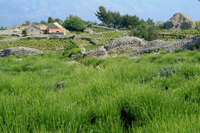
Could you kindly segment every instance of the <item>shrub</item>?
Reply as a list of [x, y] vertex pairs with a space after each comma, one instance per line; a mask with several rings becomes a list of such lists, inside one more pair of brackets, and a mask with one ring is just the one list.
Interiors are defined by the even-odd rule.
[[82, 52], [84, 50], [79, 48], [78, 48], [75, 48], [71, 49], [67, 55], [69, 57], [73, 54], [77, 54]]
[[92, 23], [90, 23], [86, 25], [88, 26], [86, 27], [90, 27], [91, 28], [92, 27]]
[[82, 31], [87, 28], [86, 27], [86, 26], [83, 20], [82, 20], [78, 17], [73, 17], [69, 19], [68, 17], [65, 21], [64, 20], [63, 26], [67, 29], [74, 31]]
[[182, 48], [178, 48], [174, 50], [176, 51], [174, 52], [178, 53], [183, 51], [183, 49]]
[[157, 39], [159, 35], [159, 28], [156, 26], [155, 25], [149, 26], [146, 24], [141, 24], [139, 25], [134, 29], [130, 32], [130, 36], [135, 36], [146, 39], [147, 41], [151, 41]]
[[69, 57], [70, 50], [75, 49], [73, 48], [78, 48], [77, 44], [71, 40], [69, 42], [65, 47], [63, 54], [63, 56], [68, 56]]

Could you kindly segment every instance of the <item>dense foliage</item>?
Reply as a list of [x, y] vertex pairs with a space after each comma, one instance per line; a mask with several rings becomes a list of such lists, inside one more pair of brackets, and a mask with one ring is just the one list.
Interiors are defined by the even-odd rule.
[[2, 26], [1, 25], [0, 30], [6, 30], [8, 28], [3, 26]]
[[141, 132], [200, 132], [200, 106], [200, 94], [199, 90], [200, 74], [200, 53], [197, 51], [191, 51], [179, 53], [167, 54], [160, 50], [160, 55], [154, 56], [146, 54], [138, 58], [129, 58], [123, 57], [111, 58], [100, 60], [94, 58], [90, 58], [83, 60], [79, 64], [75, 62], [71, 65], [66, 63], [66, 57], [64, 60], [62, 55], [57, 55], [45, 54], [30, 56], [11, 56], [4, 58], [0, 58], [0, 115], [0, 132]]
[[109, 10], [107, 11], [105, 7], [101, 6], [100, 5], [98, 12], [97, 10], [95, 14], [99, 20], [104, 24], [108, 25], [109, 26], [115, 26], [113, 27], [117, 26], [121, 28], [123, 27], [130, 28], [132, 25], [132, 27], [137, 25], [140, 24], [140, 20], [138, 16], [134, 15], [134, 16], [126, 14], [121, 16], [119, 12], [113, 12]]
[[127, 15], [129, 14], [122, 15], [118, 12], [115, 11], [115, 12], [109, 10], [107, 11], [105, 7], [101, 6], [100, 6], [98, 10], [97, 10], [95, 14], [97, 17], [102, 23], [103, 24], [105, 24], [111, 27], [111, 26], [113, 27], [117, 27], [125, 29], [125, 28], [128, 29], [132, 29], [141, 24], [144, 24], [145, 23], [150, 26], [155, 25], [155, 22], [154, 24], [153, 19], [148, 18], [147, 22], [146, 20], [145, 22], [142, 18], [141, 20], [137, 15], [131, 16], [133, 15]]
[[67, 18], [63, 23], [63, 26], [67, 29], [74, 31], [82, 31], [87, 28], [86, 27], [86, 26], [83, 20], [82, 21], [79, 17], [75, 16], [71, 18]]
[[159, 36], [159, 27], [154, 25], [155, 24], [151, 24], [151, 26], [148, 26], [148, 25], [144, 23], [145, 24], [141, 24], [139, 25], [134, 29], [130, 32], [131, 37], [132, 36], [136, 36], [142, 38], [143, 38], [148, 41], [151, 41], [157, 39]]

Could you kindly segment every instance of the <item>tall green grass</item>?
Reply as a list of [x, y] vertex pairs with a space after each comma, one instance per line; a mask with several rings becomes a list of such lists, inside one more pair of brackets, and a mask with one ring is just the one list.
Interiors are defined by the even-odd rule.
[[[129, 132], [200, 132], [200, 117], [199, 104], [200, 94], [199, 87], [200, 73], [199, 52], [195, 51], [190, 51], [186, 52], [169, 54], [162, 54], [157, 56], [153, 56], [146, 54], [140, 57], [141, 61], [137, 62], [135, 58], [119, 57], [100, 60], [94, 58], [82, 59], [79, 64], [69, 64], [67, 59], [57, 54], [53, 55], [47, 54], [28, 56], [11, 56], [4, 58], [0, 58], [0, 132]], [[64, 80], [64, 86], [58, 89], [56, 85]]]

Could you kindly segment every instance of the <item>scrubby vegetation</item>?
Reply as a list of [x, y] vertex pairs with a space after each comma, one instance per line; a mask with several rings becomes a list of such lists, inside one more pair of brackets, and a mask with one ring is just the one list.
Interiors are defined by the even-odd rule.
[[70, 59], [58, 54], [44, 54], [28, 56], [11, 56], [4, 58], [0, 58], [0, 102], [0, 132], [129, 132], [200, 132], [200, 110], [199, 106], [200, 98], [199, 88], [200, 76], [200, 53], [197, 51], [186, 51], [179, 53], [167, 54], [160, 50], [160, 55], [154, 56], [147, 54], [142, 55], [138, 59], [123, 57], [109, 58], [101, 60], [93, 58], [84, 59], [77, 63], [75, 62], [71, 64], [67, 63]]

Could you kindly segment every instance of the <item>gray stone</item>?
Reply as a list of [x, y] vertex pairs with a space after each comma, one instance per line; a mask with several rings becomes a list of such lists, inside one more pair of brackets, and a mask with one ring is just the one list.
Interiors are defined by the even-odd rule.
[[189, 29], [195, 28], [196, 26], [195, 21], [190, 17], [183, 13], [176, 13], [172, 18], [165, 22], [165, 29], [167, 29], [172, 30], [170, 29], [180, 30], [184, 28]]
[[93, 30], [89, 29], [85, 29], [84, 32], [91, 34], [95, 33], [94, 32]]
[[0, 50], [0, 57], [3, 57], [11, 55], [31, 55], [44, 53], [41, 51], [33, 48], [23, 47], [10, 47], [12, 48], [3, 49], [5, 50]]
[[103, 56], [107, 56], [107, 52], [105, 48], [103, 47], [105, 46], [102, 46], [94, 50], [89, 51], [84, 53], [83, 56], [84, 58], [91, 57], [96, 57]]
[[63, 81], [61, 82], [56, 84], [57, 91], [58, 91], [65, 86], [65, 82]]
[[143, 39], [137, 37], [125, 36], [124, 37], [120, 37], [112, 41], [106, 45], [105, 46], [104, 48], [108, 51], [117, 52], [124, 52], [132, 50], [136, 50], [141, 47], [145, 45], [146, 43], [147, 42]]
[[135, 52], [134, 51], [131, 55], [130, 53], [131, 56], [144, 54], [145, 53], [158, 52], [160, 50], [164, 49], [167, 53], [171, 53], [175, 52], [176, 49], [180, 48], [184, 50], [186, 49], [190, 49], [195, 45], [199, 45], [200, 43], [200, 37], [196, 36], [190, 36], [185, 39], [181, 40], [168, 41], [160, 40], [156, 40], [149, 42], [145, 45], [139, 49]]
[[155, 53], [151, 54], [151, 56], [156, 56], [160, 54], [161, 53]]

